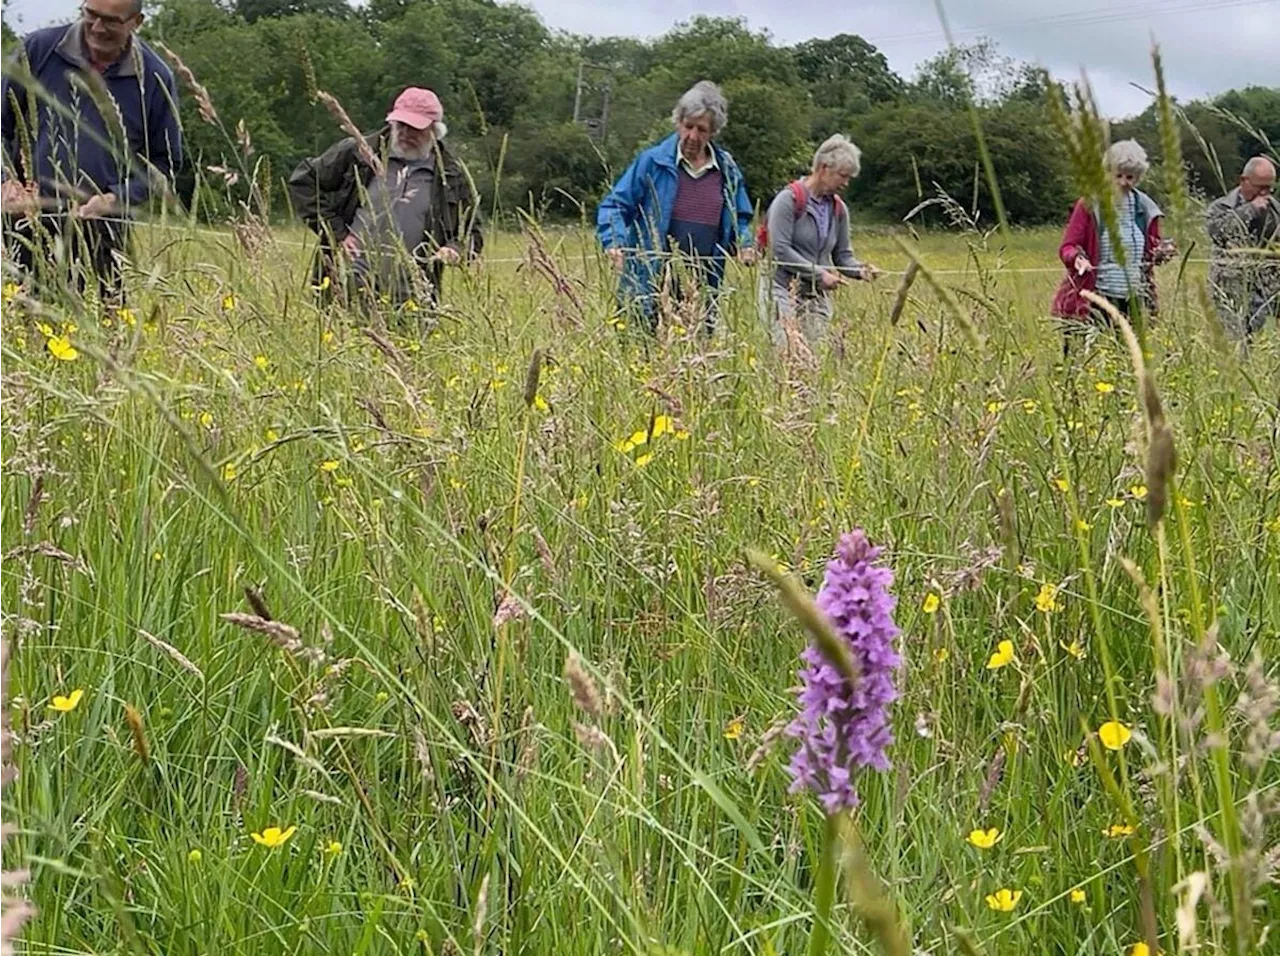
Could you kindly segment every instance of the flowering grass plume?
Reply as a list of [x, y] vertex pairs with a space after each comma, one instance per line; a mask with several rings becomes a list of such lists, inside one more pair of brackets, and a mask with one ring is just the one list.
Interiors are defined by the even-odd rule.
[[887, 590], [893, 580], [893, 570], [875, 565], [881, 549], [872, 546], [860, 528], [840, 538], [836, 557], [828, 562], [824, 583], [815, 603], [831, 622], [841, 643], [847, 648], [857, 676], [851, 680], [812, 643], [802, 654], [800, 713], [786, 732], [801, 742], [791, 761], [792, 792], [808, 789], [815, 791], [829, 815], [858, 805], [859, 799], [854, 783], [854, 774], [859, 768], [889, 769], [886, 748], [893, 742], [888, 706], [898, 695], [893, 676], [902, 661], [894, 646], [899, 632], [892, 615], [897, 601]]

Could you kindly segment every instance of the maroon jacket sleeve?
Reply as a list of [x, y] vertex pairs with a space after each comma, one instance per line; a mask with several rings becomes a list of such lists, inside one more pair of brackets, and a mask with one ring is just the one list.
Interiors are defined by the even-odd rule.
[[1059, 250], [1059, 258], [1070, 271], [1077, 256], [1084, 253], [1084, 245], [1086, 240], [1091, 214], [1084, 200], [1080, 198], [1075, 205], [1065, 228], [1062, 243]]
[[1150, 263], [1158, 265], [1166, 261], [1167, 256], [1163, 257], [1157, 254], [1162, 238], [1160, 223], [1163, 217], [1155, 216], [1148, 224], [1145, 238], [1144, 259]]

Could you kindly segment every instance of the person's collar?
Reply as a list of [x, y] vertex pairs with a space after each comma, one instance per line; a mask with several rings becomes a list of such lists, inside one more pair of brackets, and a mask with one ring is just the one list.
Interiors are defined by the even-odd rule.
[[[67, 28], [55, 49], [63, 58], [85, 70], [94, 70], [83, 37], [83, 23], [73, 23]], [[137, 76], [139, 72], [138, 65], [141, 55], [141, 50], [135, 37], [131, 36], [124, 51], [114, 64], [108, 65], [107, 70], [114, 68], [113, 76]]]
[[[715, 148], [711, 143], [707, 143], [706, 149], [710, 160], [697, 170], [699, 172], [714, 168], [718, 170], [719, 164]], [[692, 163], [686, 159], [681, 149], [681, 144], [677, 134], [675, 142], [675, 154], [677, 166], [682, 165], [689, 167], [690, 171], [694, 171], [694, 167]]]

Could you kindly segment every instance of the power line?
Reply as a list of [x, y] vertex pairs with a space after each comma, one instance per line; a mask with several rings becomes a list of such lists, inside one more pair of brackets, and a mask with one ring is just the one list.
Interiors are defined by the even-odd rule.
[[[1182, 2], [1182, 6], [1167, 6], [1164, 2], [1127, 8], [1120, 10], [1101, 8], [1077, 12], [1052, 14], [1047, 16], [991, 23], [985, 26], [961, 27], [951, 30], [952, 35], [967, 35], [987, 33], [999, 29], [1062, 25], [1077, 26], [1121, 22], [1153, 16], [1174, 16], [1206, 10], [1221, 10], [1275, 3], [1277, 0], [1221, 0], [1217, 2], [1171, 0], [1175, 3]], [[946, 39], [946, 33], [941, 29], [863, 38], [868, 42], [877, 44], [903, 40]]]

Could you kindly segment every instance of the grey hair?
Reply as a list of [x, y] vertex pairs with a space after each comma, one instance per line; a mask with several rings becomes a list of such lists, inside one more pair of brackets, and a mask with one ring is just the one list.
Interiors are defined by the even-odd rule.
[[680, 97], [672, 111], [672, 123], [677, 126], [687, 119], [706, 115], [711, 121], [711, 135], [716, 135], [726, 126], [728, 118], [728, 104], [719, 86], [710, 81], [704, 80], [698, 82]]
[[1242, 171], [1242, 176], [1251, 176], [1263, 171], [1265, 169], [1269, 169], [1275, 172], [1277, 166], [1267, 157], [1260, 154], [1249, 159], [1246, 163]]
[[1149, 163], [1147, 154], [1141, 145], [1135, 140], [1130, 139], [1117, 142], [1110, 146], [1105, 155], [1105, 160], [1107, 168], [1112, 171], [1132, 174], [1140, 178], [1149, 170]]
[[835, 134], [823, 142], [815, 152], [812, 163], [812, 171], [816, 173], [820, 166], [826, 166], [841, 172], [847, 171], [851, 177], [857, 177], [860, 172], [860, 164], [861, 150], [845, 136], [841, 134]]

